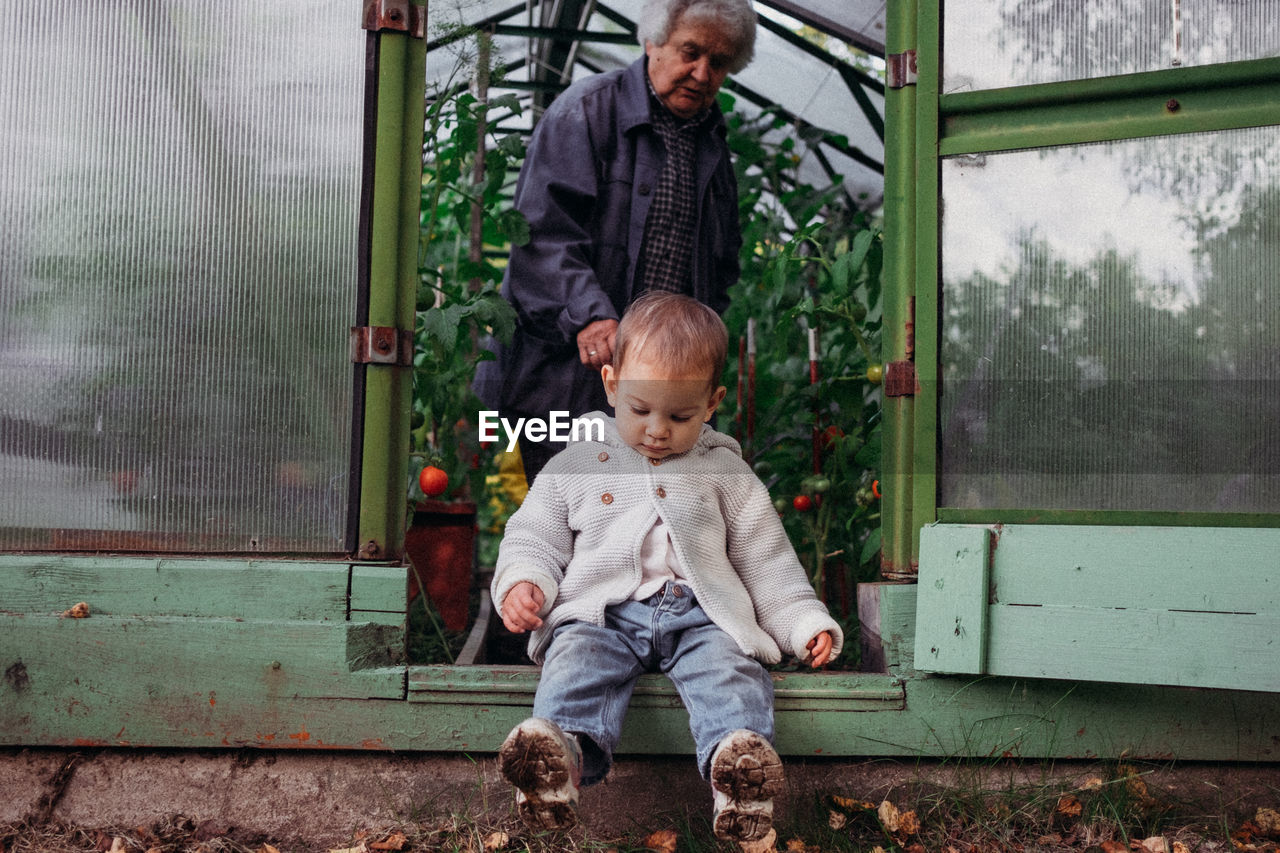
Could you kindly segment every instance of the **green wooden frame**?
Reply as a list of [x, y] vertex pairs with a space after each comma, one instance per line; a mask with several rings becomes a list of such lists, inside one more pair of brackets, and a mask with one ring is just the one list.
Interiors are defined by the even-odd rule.
[[[1280, 527], [1280, 514], [1240, 513], [1057, 510], [1029, 507], [972, 510], [938, 505], [937, 496], [939, 317], [940, 246], [937, 233], [941, 159], [947, 156], [1280, 124], [1275, 104], [1280, 95], [1280, 58], [1173, 69], [1061, 83], [1032, 85], [941, 95], [941, 53], [940, 0], [921, 0], [915, 22], [917, 41], [918, 56], [919, 82], [914, 86], [915, 122], [913, 171], [914, 243], [905, 262], [913, 266], [915, 365], [921, 389], [913, 404], [910, 481], [912, 498], [906, 509], [896, 500], [885, 501], [886, 533], [901, 526], [912, 531], [910, 564], [919, 565], [921, 529], [937, 521], [956, 523], [1013, 523], [1241, 527]], [[886, 258], [886, 270], [895, 262]]]

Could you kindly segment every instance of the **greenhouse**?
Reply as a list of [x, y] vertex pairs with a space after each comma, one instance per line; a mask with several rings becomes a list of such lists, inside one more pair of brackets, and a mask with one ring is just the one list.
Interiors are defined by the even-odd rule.
[[[1280, 375], [1279, 231], [1280, 22], [1266, 0], [999, 0], [756, 0], [755, 58], [718, 90], [737, 193], [740, 276], [728, 292], [726, 394], [714, 417], [765, 486], [806, 574], [846, 637], [840, 656], [816, 672], [792, 659], [772, 668], [780, 753], [798, 756], [1171, 756], [1186, 760], [1275, 761], [1280, 728], [1280, 405], [1269, 384]], [[387, 0], [204, 4], [157, 0], [52, 17], [31, 6], [12, 10], [0, 30], [0, 443], [0, 743], [11, 746], [224, 747], [492, 752], [531, 708], [540, 670], [496, 617], [487, 590], [505, 523], [527, 492], [511, 426], [476, 397], [476, 373], [520, 322], [503, 292], [508, 260], [530, 233], [512, 198], [533, 131], [568, 86], [637, 62], [642, 0]], [[659, 756], [693, 751], [681, 698], [663, 675], [644, 675], [631, 702], [621, 750]]]

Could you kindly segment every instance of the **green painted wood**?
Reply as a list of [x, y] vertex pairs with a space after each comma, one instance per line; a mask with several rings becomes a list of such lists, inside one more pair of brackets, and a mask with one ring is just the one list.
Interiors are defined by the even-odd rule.
[[[876, 712], [779, 711], [777, 718], [779, 747], [784, 756], [872, 756], [1113, 758], [1275, 762], [1280, 759], [1280, 696], [1267, 694], [1037, 680], [916, 675], [904, 681], [905, 703]], [[283, 698], [267, 701], [235, 691], [218, 692], [212, 705], [206, 692], [176, 690], [158, 697], [100, 696], [92, 714], [78, 706], [71, 684], [52, 694], [14, 701], [9, 684], [0, 682], [0, 743], [65, 745], [383, 749], [466, 752], [487, 763], [511, 728], [532, 713], [529, 701], [490, 705], [426, 704], [402, 701]], [[620, 754], [692, 754], [684, 710], [640, 706], [627, 716]], [[157, 714], [155, 702], [163, 702], [164, 714]]]
[[1280, 691], [1280, 615], [1207, 613], [1057, 606], [992, 606], [988, 671], [1002, 675], [1264, 691]]
[[290, 620], [346, 620], [349, 564], [258, 560], [190, 560], [122, 557], [73, 557], [0, 554], [0, 610], [13, 613], [58, 614], [80, 602], [88, 603], [92, 613], [107, 616], [182, 616]]
[[350, 610], [353, 620], [375, 622], [388, 625], [399, 625], [405, 622], [408, 603], [408, 568], [403, 566], [355, 565], [351, 567]]
[[[939, 524], [924, 530], [921, 540], [931, 547], [922, 554], [915, 656], [916, 668], [931, 671], [1280, 692], [1280, 569], [1280, 530], [1235, 528], [1147, 528], [1052, 525], [1004, 525], [992, 530], [990, 579], [970, 578], [966, 593], [964, 575], [956, 570], [959, 541], [982, 527]], [[975, 670], [972, 658], [952, 659], [950, 645], [963, 645], [963, 636], [948, 637], [942, 627], [950, 607], [963, 608], [956, 595], [990, 596], [986, 611], [990, 628], [985, 643], [986, 663]]]
[[263, 706], [299, 698], [400, 698], [404, 697], [403, 630], [368, 623], [272, 622], [171, 617], [135, 618], [94, 616], [84, 619], [35, 616], [0, 616], [0, 670], [12, 673], [5, 698], [63, 697], [45, 713], [59, 709], [91, 722], [96, 714], [127, 718], [136, 712], [166, 718], [172, 708], [181, 708], [189, 696], [203, 696], [212, 704], [217, 696], [240, 695]]
[[[531, 666], [472, 667], [414, 666], [408, 669], [408, 695], [411, 702], [438, 704], [502, 705], [507, 704], [531, 705], [539, 677], [539, 668]], [[875, 674], [821, 673], [798, 673], [774, 673], [775, 707], [778, 711], [873, 711], [902, 706], [903, 695], [898, 679]], [[649, 674], [639, 677], [630, 708], [684, 709], [678, 694], [666, 677], [658, 674]]]
[[1086, 607], [1280, 614], [1280, 529], [1176, 528], [1005, 525], [997, 532], [995, 600], [1001, 604], [1060, 604]]
[[979, 674], [986, 671], [988, 588], [990, 580], [990, 532], [984, 527], [944, 526], [934, 525], [921, 530], [921, 542], [914, 663], [918, 670], [958, 673]]

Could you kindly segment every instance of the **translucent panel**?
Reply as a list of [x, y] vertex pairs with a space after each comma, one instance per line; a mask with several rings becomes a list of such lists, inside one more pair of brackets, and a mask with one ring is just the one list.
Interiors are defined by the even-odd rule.
[[347, 509], [352, 370], [345, 345], [354, 310], [365, 36], [348, 0], [154, 1], [76, 5], [56, 15], [35, 4], [11, 4], [0, 20], [0, 362], [0, 548], [335, 552], [343, 548]]
[[[837, 70], [791, 45], [777, 35], [760, 26], [753, 63], [729, 79], [761, 97], [764, 104], [778, 103], [805, 121], [846, 140], [848, 145], [876, 162], [883, 163], [883, 143]], [[852, 197], [869, 210], [878, 206], [883, 196], [883, 172], [832, 147], [822, 147], [821, 153]], [[449, 0], [431, 4], [428, 37], [438, 39], [460, 24], [471, 24], [519, 7], [503, 0]], [[574, 80], [590, 75], [594, 69], [607, 71], [625, 67], [642, 55], [638, 43], [582, 42], [578, 48], [579, 64], [573, 67]], [[790, 4], [805, 8], [821, 17], [839, 8], [834, 17], [843, 27], [871, 27], [883, 36], [883, 4], [862, 0], [846, 5], [845, 0]], [[429, 88], [467, 80], [465, 47], [453, 46], [429, 51], [426, 62]], [[495, 65], [518, 65], [505, 75], [507, 83], [519, 85], [532, 79], [532, 71], [525, 62], [531, 42], [526, 37], [498, 36], [493, 41]], [[641, 12], [642, 0], [611, 0], [597, 5], [585, 28], [593, 32], [622, 32], [612, 15], [634, 22]], [[816, 151], [806, 146], [798, 149], [800, 179], [817, 187], [832, 183]], [[539, 5], [531, 17], [522, 9], [504, 22], [515, 24], [537, 23], [548, 6]], [[838, 42], [829, 40], [827, 51], [857, 67], [857, 59]], [[498, 115], [503, 128], [530, 127], [533, 117], [531, 108], [516, 121]], [[760, 107], [745, 96], [736, 96], [734, 109], [751, 116], [759, 113]], [[867, 89], [864, 96], [879, 116], [884, 115], [884, 95]], [[801, 25], [757, 3], [758, 11], [791, 27]], [[883, 62], [879, 57], [863, 57], [873, 76], [883, 76]], [[498, 81], [493, 90], [500, 93], [504, 85]], [[527, 97], [527, 89], [516, 90]]]
[[943, 0], [943, 93], [1094, 78], [1121, 74], [1280, 56], [1280, 20], [1274, 0]]
[[941, 475], [941, 503], [957, 507], [1262, 512], [1280, 512], [1280, 177], [1280, 131], [1273, 127], [943, 160]]

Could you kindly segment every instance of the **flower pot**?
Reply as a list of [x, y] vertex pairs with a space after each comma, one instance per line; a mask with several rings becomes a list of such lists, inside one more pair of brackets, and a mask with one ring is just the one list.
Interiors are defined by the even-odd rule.
[[476, 572], [477, 508], [475, 502], [423, 500], [415, 503], [411, 525], [405, 535], [405, 552], [414, 570], [409, 573], [409, 602], [414, 601], [419, 593], [419, 576], [428, 597], [439, 613], [447, 630], [455, 632], [465, 631], [469, 618], [470, 600]]

